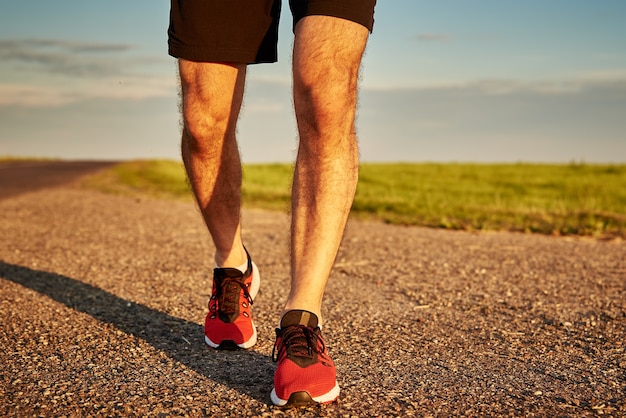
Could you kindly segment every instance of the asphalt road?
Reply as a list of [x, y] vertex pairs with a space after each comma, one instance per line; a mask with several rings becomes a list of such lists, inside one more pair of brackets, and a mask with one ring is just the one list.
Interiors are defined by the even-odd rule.
[[111, 166], [116, 162], [100, 161], [14, 161], [10, 162], [0, 162], [0, 200], [30, 191], [57, 186], [71, 182], [80, 177]]
[[250, 210], [243, 212], [244, 239], [262, 274], [261, 290], [252, 309], [259, 331], [259, 343], [249, 351], [217, 352], [203, 344], [202, 327], [209, 293], [212, 247], [194, 203], [114, 196], [80, 188], [74, 181], [42, 185], [40, 170], [21, 166], [17, 174], [4, 166], [0, 171], [3, 186], [9, 178], [19, 179], [22, 189], [2, 196], [0, 207], [0, 416], [11, 416], [437, 416], [626, 416], [626, 245], [622, 242], [503, 233], [470, 233], [350, 221], [324, 300], [324, 333], [337, 367], [342, 392], [338, 403], [300, 410], [279, 410], [269, 400], [274, 367], [271, 356], [277, 317], [288, 290], [288, 218], [282, 214]]

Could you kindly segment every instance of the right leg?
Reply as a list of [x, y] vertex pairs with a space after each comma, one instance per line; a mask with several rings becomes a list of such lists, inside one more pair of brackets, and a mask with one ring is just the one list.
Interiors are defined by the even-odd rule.
[[242, 175], [240, 158], [236, 138], [236, 125], [243, 97], [246, 69], [245, 64], [200, 63], [180, 59], [179, 68], [182, 90], [182, 109], [184, 126], [182, 136], [182, 156], [189, 180], [206, 224], [216, 247], [215, 260], [219, 267], [233, 267], [242, 265], [247, 259], [241, 238], [240, 226], [241, 184]]
[[257, 334], [251, 315], [251, 305], [259, 287], [260, 279], [257, 267], [250, 259], [242, 243], [240, 219], [242, 168], [235, 134], [238, 115], [242, 102], [246, 68], [245, 64], [202, 63], [179, 60], [180, 77], [182, 86], [182, 108], [184, 125], [182, 139], [182, 151], [183, 159], [192, 188], [216, 249], [215, 261], [218, 267], [214, 269], [212, 294], [209, 303], [209, 311], [205, 320], [205, 342], [213, 348], [248, 348], [256, 344]]

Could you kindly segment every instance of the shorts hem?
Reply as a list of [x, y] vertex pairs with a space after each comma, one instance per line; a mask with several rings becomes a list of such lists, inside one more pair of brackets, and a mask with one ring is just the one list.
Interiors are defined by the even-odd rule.
[[366, 7], [358, 8], [351, 7], [351, 5], [344, 2], [335, 2], [310, 0], [305, 10], [296, 7], [291, 9], [294, 15], [293, 30], [300, 19], [304, 17], [314, 15], [335, 17], [351, 21], [360, 24], [368, 29], [370, 33], [373, 31], [374, 21], [374, 9], [376, 2], [375, 0], [371, 1], [371, 9]]
[[197, 62], [225, 62], [243, 64], [272, 63], [277, 62], [277, 57], [267, 56], [258, 57], [250, 54], [249, 50], [239, 49], [218, 49], [201, 46], [196, 47], [179, 45], [170, 43], [168, 49], [168, 54], [174, 58]]

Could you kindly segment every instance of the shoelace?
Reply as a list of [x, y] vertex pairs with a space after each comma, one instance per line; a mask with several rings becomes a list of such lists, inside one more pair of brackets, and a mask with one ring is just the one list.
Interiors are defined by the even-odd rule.
[[302, 325], [295, 325], [276, 330], [278, 337], [273, 349], [272, 356], [272, 361], [277, 362], [282, 349], [287, 350], [288, 355], [311, 358], [316, 354], [322, 354], [325, 350], [325, 344], [319, 333], [319, 328], [313, 328]]
[[239, 294], [240, 290], [243, 290], [244, 296], [252, 306], [253, 301], [248, 291], [248, 287], [246, 285], [241, 279], [228, 277], [222, 277], [221, 281], [221, 285], [218, 285], [216, 291], [216, 296], [218, 308], [218, 312], [228, 315], [237, 312], [237, 307], [239, 303]]

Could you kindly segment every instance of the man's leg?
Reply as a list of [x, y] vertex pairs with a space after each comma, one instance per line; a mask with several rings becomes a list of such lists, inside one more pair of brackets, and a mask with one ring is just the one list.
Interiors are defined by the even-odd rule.
[[293, 64], [294, 90], [294, 101], [300, 139], [292, 191], [292, 266], [291, 291], [285, 306], [285, 312], [294, 309], [303, 309], [316, 314], [321, 321], [321, 303], [325, 287], [341, 241], [344, 229], [353, 200], [358, 178], [358, 148], [355, 130], [355, 118], [359, 69], [369, 32], [364, 26], [347, 20], [324, 16], [307, 16], [296, 25]]
[[216, 248], [215, 261], [221, 267], [241, 266], [246, 260], [246, 254], [241, 241], [240, 228], [241, 183], [242, 177], [240, 157], [236, 140], [236, 124], [242, 102], [245, 80], [246, 66], [214, 63], [199, 63], [179, 59], [179, 67], [182, 91], [183, 130], [182, 139], [182, 156], [191, 185], [206, 224], [213, 239]]
[[219, 268], [214, 268], [212, 295], [209, 302], [209, 311], [205, 320], [205, 342], [213, 348], [249, 348], [257, 342], [257, 334], [251, 313], [251, 305], [259, 288], [260, 276], [242, 244], [240, 218], [242, 168], [235, 134], [237, 120], [243, 97], [246, 67], [242, 64], [236, 65], [213, 63], [199, 63], [181, 60], [179, 64], [183, 98], [183, 114], [184, 126], [182, 140], [182, 154], [188, 176], [203, 216], [216, 248], [215, 261]]
[[336, 377], [336, 371], [321, 333], [321, 303], [325, 287], [338, 250], [355, 192], [358, 176], [358, 152], [354, 125], [359, 67], [369, 32], [365, 27], [351, 21], [320, 15], [312, 15], [301, 19], [296, 26], [293, 63], [294, 83], [294, 101], [300, 139], [292, 191], [291, 265], [292, 269], [291, 289], [280, 323], [273, 357], [277, 362], [271, 399], [275, 405], [298, 405], [333, 402], [339, 395], [340, 389]]

